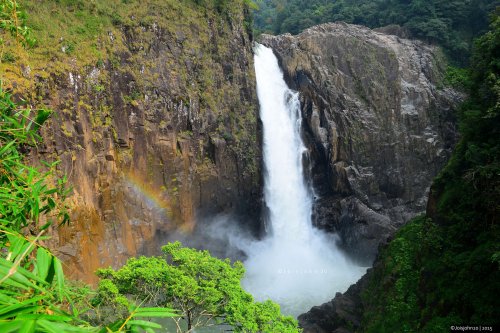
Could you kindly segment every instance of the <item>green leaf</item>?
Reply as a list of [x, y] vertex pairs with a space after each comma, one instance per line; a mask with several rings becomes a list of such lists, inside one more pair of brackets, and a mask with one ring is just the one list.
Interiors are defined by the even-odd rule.
[[112, 323], [107, 326], [100, 331], [101, 332], [110, 332], [108, 331], [114, 332], [116, 331], [123, 325], [124, 321], [125, 320], [119, 320], [117, 321]]
[[[19, 332], [20, 329], [23, 324], [23, 322], [21, 321], [0, 321], [0, 332], [5, 333], [15, 332]], [[57, 332], [60, 333], [62, 332]]]
[[46, 320], [53, 322], [68, 322], [74, 320], [71, 317], [63, 315], [52, 315], [40, 313], [29, 313], [27, 314], [18, 315], [15, 319], [25, 320], [39, 320], [43, 319]]
[[137, 313], [146, 312], [165, 312], [174, 313], [177, 311], [174, 309], [169, 308], [151, 307], [142, 307], [135, 309], [136, 314]]
[[162, 328], [162, 325], [153, 322], [141, 320], [130, 320], [129, 322], [128, 320], [127, 326], [139, 326], [145, 328], [145, 327], [154, 328]]
[[28, 286], [36, 289], [40, 291], [40, 287], [36, 286], [33, 282], [28, 279], [30, 279], [43, 284], [46, 282], [31, 272], [20, 266], [14, 268], [14, 263], [8, 261], [3, 258], [0, 258], [0, 271], [5, 270], [10, 271], [11, 269], [15, 269], [15, 272], [10, 278], [18, 282], [23, 283]]
[[54, 323], [50, 321], [47, 321], [42, 319], [37, 322], [38, 326], [44, 329], [49, 333], [61, 333], [61, 331], [59, 327]]
[[[37, 326], [42, 328], [46, 331], [50, 333], [85, 333], [96, 332], [100, 329], [92, 327], [79, 327], [69, 323], [59, 322], [51, 322], [43, 319], [37, 321]], [[106, 332], [105, 330], [102, 332]]]
[[11, 245], [8, 247], [8, 251], [12, 253], [10, 260], [11, 261], [13, 261], [20, 255], [29, 247], [30, 243], [25, 240], [21, 235], [17, 234], [14, 235], [10, 234], [7, 236]]
[[[0, 258], [0, 275], [6, 276], [12, 274], [2, 283], [9, 283], [14, 282], [18, 284], [17, 286], [23, 289], [28, 289], [30, 288], [41, 289], [38, 287], [25, 276], [18, 272], [23, 269], [20, 267], [14, 268], [14, 264], [2, 258]], [[10, 264], [11, 265], [5, 265], [4, 261]], [[14, 272], [13, 274], [10, 272]]]
[[10, 141], [9, 143], [0, 148], [0, 156], [1, 156], [7, 153], [10, 153], [10, 149], [14, 146], [15, 142], [16, 141]]
[[64, 275], [62, 267], [61, 262], [58, 258], [54, 257], [53, 260], [56, 279], [57, 285], [58, 295], [61, 302], [64, 298]]
[[1, 293], [0, 291], [0, 304], [6, 304], [10, 305], [17, 302], [18, 301], [14, 298], [8, 296], [3, 292], [5, 292], [3, 289]]
[[171, 317], [175, 317], [180, 316], [174, 313], [168, 312], [161, 312], [156, 311], [152, 312], [146, 312], [136, 313], [132, 316], [135, 317], [160, 317], [164, 318]]
[[37, 274], [40, 279], [46, 280], [50, 267], [51, 266], [53, 257], [44, 248], [40, 247], [37, 251], [37, 261], [36, 259]]
[[[39, 301], [45, 298], [44, 296], [39, 296], [31, 298], [30, 298], [18, 303], [6, 306], [7, 307], [0, 307], [0, 319], [5, 317], [5, 314], [12, 316], [21, 311], [25, 311], [22, 309], [37, 307], [36, 304]], [[16, 312], [19, 308], [21, 310], [17, 312]]]
[[[10, 278], [9, 278], [2, 282], [2, 284], [17, 288], [24, 289], [29, 289], [30, 287], [16, 281]], [[0, 267], [0, 274], [5, 276], [6, 275], [8, 274], [8, 270], [4, 270], [4, 268]]]
[[37, 115], [35, 119], [35, 128], [36, 130], [49, 118], [53, 111], [44, 109], [39, 109]]
[[35, 332], [35, 327], [36, 321], [34, 320], [27, 320], [29, 321], [24, 321], [23, 325], [20, 327], [19, 332], [20, 333], [31, 333]]
[[55, 202], [52, 198], [48, 197], [47, 200], [47, 204], [50, 209], [51, 210], [55, 208], [56, 207], [56, 203]]

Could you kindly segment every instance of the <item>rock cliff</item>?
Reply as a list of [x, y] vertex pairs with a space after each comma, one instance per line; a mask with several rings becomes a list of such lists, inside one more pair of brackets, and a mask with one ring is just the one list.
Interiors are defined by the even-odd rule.
[[[142, 254], [152, 254], [159, 250], [167, 234], [174, 230], [190, 232], [201, 217], [222, 212], [239, 215], [254, 230], [258, 227], [260, 212], [260, 144], [252, 49], [252, 37], [249, 29], [248, 10], [244, 1], [235, 1], [229, 6], [223, 7], [192, 1], [161, 1], [151, 0], [141, 4], [130, 1], [81, 3], [58, 5], [27, 1], [27, 10], [35, 19], [47, 14], [57, 28], [31, 52], [31, 60], [17, 72], [17, 65], [4, 67], [8, 85], [25, 96], [30, 90], [33, 97], [30, 103], [50, 107], [56, 112], [43, 130], [44, 144], [31, 155], [34, 160], [61, 160], [59, 171], [67, 176], [73, 191], [70, 199], [73, 213], [70, 226], [56, 231], [52, 246], [65, 261], [70, 276], [92, 281], [93, 271], [99, 267], [122, 264], [127, 257]], [[53, 28], [40, 22], [39, 36]]]
[[311, 28], [298, 35], [261, 36], [261, 42], [275, 50], [289, 85], [301, 94], [304, 134], [309, 150], [311, 178], [317, 197], [314, 209], [314, 220], [317, 227], [340, 233], [343, 247], [360, 261], [371, 265], [379, 245], [402, 224], [418, 213], [425, 211], [429, 187], [433, 178], [445, 164], [456, 141], [454, 115], [455, 107], [462, 97], [459, 93], [442, 85], [444, 62], [438, 49], [418, 42], [374, 31], [364, 27], [340, 23], [328, 23]]

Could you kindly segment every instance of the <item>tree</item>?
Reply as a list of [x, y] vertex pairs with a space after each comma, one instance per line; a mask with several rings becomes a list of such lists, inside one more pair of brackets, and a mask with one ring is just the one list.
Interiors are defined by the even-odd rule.
[[197, 327], [219, 325], [224, 324], [232, 326], [235, 332], [298, 332], [297, 323], [293, 318], [284, 316], [280, 313], [279, 306], [271, 301], [267, 301], [262, 303], [254, 302], [252, 296], [242, 289], [240, 282], [244, 274], [244, 266], [239, 262], [232, 264], [228, 259], [222, 260], [212, 257], [208, 251], [199, 251], [194, 249], [182, 247], [178, 241], [167, 245], [162, 248], [164, 255], [160, 257], [149, 257], [131, 258], [120, 270], [107, 269], [101, 270], [97, 273], [103, 279], [100, 283], [113, 283], [121, 294], [134, 298], [147, 300], [148, 305], [173, 307], [181, 312], [181, 316], [174, 319], [176, 323], [178, 332], [190, 332]]

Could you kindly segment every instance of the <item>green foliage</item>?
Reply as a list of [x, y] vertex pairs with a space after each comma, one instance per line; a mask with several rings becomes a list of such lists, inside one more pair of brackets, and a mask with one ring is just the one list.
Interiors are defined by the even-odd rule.
[[34, 332], [53, 332], [57, 330], [67, 332], [88, 332], [97, 331], [77, 318], [78, 313], [71, 296], [74, 290], [66, 285], [62, 268], [61, 262], [46, 249], [37, 244], [43, 232], [36, 237], [25, 238], [20, 234], [2, 227], [2, 233], [7, 236], [8, 242], [3, 247], [7, 252], [7, 258], [0, 258], [0, 271], [3, 277], [0, 281], [0, 332], [15, 332], [19, 331]]
[[375, 267], [369, 287], [363, 295], [365, 310], [364, 326], [367, 332], [441, 332], [458, 323], [481, 323], [485, 325], [499, 325], [500, 300], [495, 296], [500, 294], [500, 230], [499, 226], [500, 208], [500, 91], [500, 60], [498, 52], [500, 44], [500, 18], [494, 15], [490, 31], [477, 40], [472, 60], [471, 77], [465, 81], [470, 89], [470, 99], [463, 105], [460, 117], [460, 129], [462, 137], [448, 165], [435, 180], [431, 190], [429, 215], [434, 220], [418, 218], [400, 230], [393, 241], [380, 254], [380, 265]]
[[477, 220], [476, 224], [481, 227], [497, 223], [500, 212], [499, 202], [500, 192], [499, 176], [500, 172], [500, 145], [498, 139], [500, 135], [500, 62], [498, 52], [500, 45], [500, 18], [496, 15], [491, 24], [492, 30], [477, 40], [476, 47], [472, 60], [470, 86], [470, 99], [463, 105], [460, 116], [460, 129], [462, 137], [450, 162], [435, 182], [435, 191], [439, 196], [438, 209], [441, 213], [440, 218], [445, 222], [451, 219], [460, 219], [465, 221], [469, 219]]
[[445, 228], [434, 223], [429, 219], [422, 217], [414, 220], [400, 230], [393, 241], [380, 254], [381, 265], [376, 267], [367, 290], [363, 293], [363, 301], [365, 305], [363, 331], [370, 332], [441, 332], [458, 323], [471, 323], [480, 322], [490, 325], [497, 324], [496, 310], [500, 304], [493, 296], [499, 292], [498, 280], [500, 276], [497, 263], [492, 263], [491, 256], [498, 247], [499, 237], [497, 229], [492, 235], [481, 234], [482, 245], [474, 246], [457, 242], [457, 228]]
[[420, 217], [399, 231], [395, 238], [380, 254], [384, 266], [375, 270], [376, 275], [372, 278], [369, 290], [363, 297], [369, 305], [365, 312], [365, 328], [366, 332], [416, 332], [419, 311], [417, 294], [419, 281], [417, 253], [419, 249], [427, 239], [422, 226], [427, 222], [424, 217]]
[[116, 300], [117, 295], [114, 288], [122, 295], [127, 295], [135, 299], [141, 299], [152, 305], [172, 307], [181, 311], [181, 316], [174, 319], [177, 325], [177, 332], [190, 331], [197, 327], [222, 324], [231, 325], [235, 332], [298, 332], [296, 321], [292, 318], [282, 316], [278, 305], [270, 301], [259, 303], [254, 302], [252, 296], [242, 289], [240, 281], [244, 273], [243, 265], [239, 262], [231, 264], [228, 259], [222, 260], [213, 257], [207, 252], [183, 247], [177, 242], [162, 247], [164, 257], [143, 257], [130, 259], [127, 264], [118, 270], [106, 269], [98, 271], [98, 275], [104, 279], [100, 281], [108, 286], [110, 296], [116, 299], [110, 301], [101, 296], [96, 300], [103, 306], [116, 307]]
[[31, 31], [26, 24], [26, 13], [21, 8], [16, 0], [0, 0], [0, 45], [2, 45], [10, 39], [8, 38], [12, 38], [19, 42], [24, 46], [32, 46], [37, 42], [32, 36]]
[[41, 172], [36, 168], [28, 166], [23, 163], [23, 152], [26, 152], [37, 143], [40, 138], [37, 131], [43, 122], [50, 116], [51, 112], [45, 109], [33, 110], [26, 108], [22, 108], [12, 101], [11, 95], [0, 88], [0, 224], [17, 232], [21, 232], [25, 227], [30, 227], [31, 231], [37, 234], [37, 229], [46, 227], [52, 222], [51, 218], [43, 220], [44, 226], [39, 225], [41, 215], [49, 216], [50, 212], [57, 212], [57, 216], [61, 217], [60, 223], [65, 224], [69, 218], [66, 208], [62, 203], [68, 192], [64, 187], [65, 179], [59, 179], [56, 186], [52, 187], [46, 184], [46, 180], [52, 176], [57, 163], [47, 164], [49, 171]]
[[465, 64], [470, 54], [470, 49], [472, 38], [487, 30], [487, 15], [499, 5], [498, 0], [479, 0], [475, 1], [459, 0], [348, 0], [329, 1], [317, 0], [304, 1], [300, 0], [268, 0], [260, 5], [260, 10], [256, 12], [255, 24], [258, 32], [284, 33], [288, 32], [295, 34], [313, 25], [326, 22], [341, 21], [363, 25], [373, 28], [395, 24], [404, 28], [414, 37], [442, 45], [450, 57], [459, 64]]
[[444, 80], [444, 84], [459, 90], [466, 91], [470, 90], [470, 75], [468, 69], [451, 66], [448, 66], [445, 75]]

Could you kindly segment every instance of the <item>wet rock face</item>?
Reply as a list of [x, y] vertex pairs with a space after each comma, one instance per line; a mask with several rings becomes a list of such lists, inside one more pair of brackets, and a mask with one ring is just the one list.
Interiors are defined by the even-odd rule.
[[70, 199], [73, 213], [71, 225], [55, 232], [53, 248], [67, 263], [67, 271], [72, 277], [92, 281], [95, 269], [109, 265], [118, 266], [131, 256], [156, 254], [172, 230], [190, 232], [203, 217], [223, 212], [236, 215], [253, 230], [259, 229], [261, 184], [260, 177], [260, 135], [253, 63], [252, 40], [245, 26], [244, 8], [236, 8], [229, 18], [208, 11], [197, 13], [197, 17], [171, 17], [158, 24], [154, 18], [134, 18], [138, 23], [116, 28], [97, 42], [109, 44], [110, 54], [96, 65], [81, 67], [72, 64], [69, 71], [54, 71], [47, 65], [47, 75], [36, 77], [37, 95], [56, 113], [44, 128], [45, 144], [32, 159], [61, 159], [60, 171], [68, 176], [73, 193]]
[[274, 50], [278, 57], [288, 83], [301, 94], [304, 134], [309, 149], [311, 177], [317, 196], [314, 212], [314, 221], [318, 227], [340, 233], [344, 247], [358, 259], [368, 264], [374, 259], [378, 245], [399, 226], [418, 213], [425, 211], [428, 190], [432, 179], [445, 164], [456, 141], [454, 111], [462, 96], [453, 90], [442, 87], [443, 65], [438, 50], [420, 42], [403, 39], [358, 26], [339, 23], [330, 23], [311, 28], [298, 35], [262, 36], [260, 41]]

